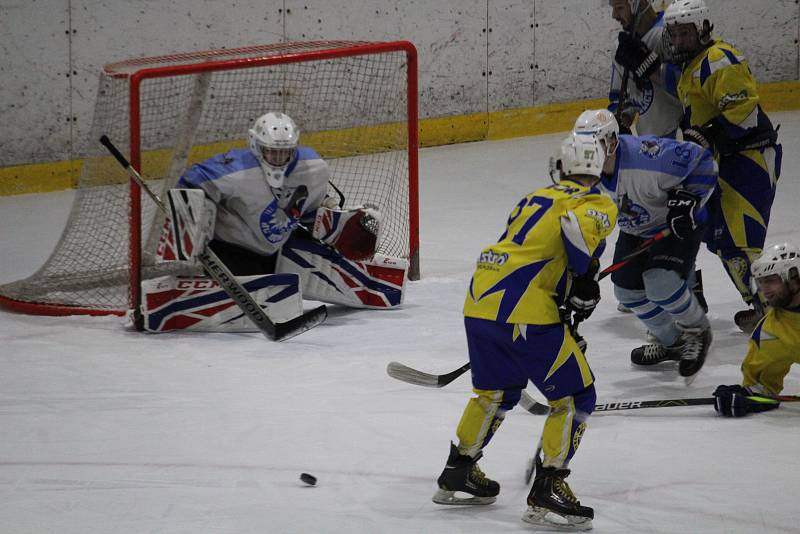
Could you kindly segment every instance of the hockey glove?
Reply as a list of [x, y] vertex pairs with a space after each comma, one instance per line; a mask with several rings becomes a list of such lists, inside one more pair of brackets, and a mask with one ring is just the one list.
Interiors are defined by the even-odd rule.
[[571, 286], [567, 301], [567, 309], [574, 314], [574, 319], [578, 321], [582, 321], [590, 317], [600, 300], [600, 291], [597, 277], [599, 262], [593, 260], [590, 268], [585, 274], [573, 277]]
[[680, 189], [670, 190], [667, 205], [668, 211], [667, 218], [667, 222], [673, 234], [677, 239], [682, 240], [689, 238], [697, 227], [694, 215], [694, 211], [699, 201], [698, 197], [685, 190]]
[[728, 417], [741, 417], [751, 413], [757, 413], [767, 411], [778, 408], [780, 404], [779, 401], [753, 394], [749, 389], [739, 385], [720, 385], [715, 390], [713, 394], [715, 398], [715, 409], [720, 415]]
[[615, 61], [624, 67], [630, 70], [638, 80], [646, 80], [655, 72], [660, 68], [661, 61], [657, 54], [649, 49], [645, 43], [627, 32], [620, 32], [618, 36], [619, 43], [615, 56]]

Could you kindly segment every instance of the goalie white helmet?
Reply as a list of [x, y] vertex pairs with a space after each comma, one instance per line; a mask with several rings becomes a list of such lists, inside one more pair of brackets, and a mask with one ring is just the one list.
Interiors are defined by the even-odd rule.
[[788, 282], [790, 278], [795, 278], [800, 277], [800, 249], [793, 245], [786, 243], [782, 243], [771, 247], [762, 253], [762, 255], [753, 262], [751, 266], [751, 270], [753, 278], [757, 279], [778, 274], [784, 282]]
[[264, 172], [269, 186], [276, 188], [282, 188], [286, 170], [294, 157], [298, 144], [300, 132], [293, 120], [288, 116], [282, 113], [270, 112], [258, 118], [248, 132], [249, 148], [260, 164]]
[[612, 113], [605, 109], [585, 110], [577, 119], [573, 129], [573, 133], [579, 135], [594, 135], [598, 140], [602, 142], [606, 155], [611, 155], [616, 147], [616, 142], [619, 135], [619, 126], [616, 119]]
[[559, 170], [562, 177], [577, 175], [589, 175], [599, 178], [602, 173], [602, 169], [605, 158], [604, 149], [596, 135], [588, 135], [573, 133], [562, 141], [559, 153], [555, 161], [555, 168]]
[[[669, 37], [668, 48], [668, 54], [671, 60], [677, 62], [685, 62], [692, 58], [701, 48], [706, 46], [710, 43], [713, 26], [710, 21], [708, 8], [703, 0], [676, 0], [664, 11], [664, 23], [667, 30], [664, 35]], [[692, 24], [696, 31], [696, 42], [691, 46], [679, 34], [679, 26]]]

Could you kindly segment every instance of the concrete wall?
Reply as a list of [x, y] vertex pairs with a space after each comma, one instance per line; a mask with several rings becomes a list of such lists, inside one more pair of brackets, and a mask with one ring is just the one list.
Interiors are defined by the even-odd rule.
[[[97, 74], [102, 65], [127, 58], [224, 47], [228, 48], [289, 40], [334, 39], [384, 40], [408, 39], [414, 43], [419, 50], [420, 116], [424, 118], [469, 114], [604, 96], [617, 27], [604, 0], [190, 0], [0, 0], [0, 167], [79, 158], [90, 126], [97, 87]], [[760, 82], [799, 79], [800, 6], [797, 0], [707, 0], [719, 35], [741, 48]]]

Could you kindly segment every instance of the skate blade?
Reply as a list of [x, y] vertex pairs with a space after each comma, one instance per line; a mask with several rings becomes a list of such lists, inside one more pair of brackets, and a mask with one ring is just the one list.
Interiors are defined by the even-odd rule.
[[[448, 491], [450, 490], [439, 489], [432, 498], [432, 501], [437, 504], [446, 505], [486, 505], [494, 503], [496, 501], [496, 497], [486, 497], [474, 496], [464, 492]], [[458, 495], [464, 495], [469, 497], [462, 497]]]
[[592, 529], [592, 519], [585, 517], [559, 514], [551, 510], [539, 507], [535, 507], [529, 506], [522, 518], [523, 521], [553, 531], [561, 531], [565, 532], [578, 531], [586, 531]]

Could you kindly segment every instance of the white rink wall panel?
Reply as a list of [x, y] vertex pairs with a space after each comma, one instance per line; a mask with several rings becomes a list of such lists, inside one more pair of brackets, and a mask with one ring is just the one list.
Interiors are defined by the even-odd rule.
[[535, 19], [535, 45], [534, 68], [535, 78], [534, 105], [588, 98], [601, 98], [608, 94], [611, 63], [619, 26], [610, 16], [610, 11], [605, 0], [562, 0], [536, 2]]
[[[84, 154], [96, 96], [98, 71], [105, 64], [129, 58], [224, 47], [228, 48], [288, 40], [335, 39], [378, 40], [408, 39], [419, 48], [420, 118], [430, 118], [493, 111], [605, 96], [618, 25], [611, 19], [606, 0], [401, 0], [232, 0], [224, 2], [129, 0], [0, 1], [0, 48], [5, 56], [0, 63], [0, 122], [0, 167], [80, 158]], [[708, 0], [717, 33], [738, 46], [747, 57], [759, 82], [798, 80], [800, 5], [796, 0]]]
[[535, 100], [534, 87], [535, 51], [534, 47], [535, 35], [535, 3], [524, 0], [497, 0], [489, 3], [488, 18], [488, 110], [495, 111], [532, 106]]
[[487, 103], [486, 66], [486, 0], [460, 0], [456, 2], [413, 0], [398, 1], [390, 0], [356, 1], [332, 10], [330, 0], [286, 0], [286, 40], [342, 39], [383, 40], [409, 40], [417, 47], [419, 66], [420, 118], [456, 115], [485, 111]]
[[98, 74], [103, 65], [130, 58], [160, 55], [178, 52], [237, 47], [280, 41], [283, 33], [283, 18], [278, 6], [272, 8], [264, 6], [275, 2], [198, 2], [194, 0], [172, 0], [168, 2], [108, 0], [71, 0], [73, 25], [72, 44], [72, 67], [78, 73], [74, 81], [73, 101], [76, 109], [80, 111], [73, 141], [79, 154], [85, 153], [86, 143], [97, 141], [87, 137], [90, 129], [98, 83]]
[[754, 74], [759, 82], [772, 82], [790, 79], [787, 74], [794, 73], [794, 79], [798, 78], [798, 58], [800, 30], [800, 5], [797, 0], [769, 0], [755, 1], [725, 0], [705, 0], [713, 14], [724, 14], [724, 16], [715, 16], [714, 33], [740, 50], [748, 60]]
[[71, 159], [72, 101], [75, 92], [72, 87], [69, 50], [69, 10], [66, 2], [25, 1], [13, 2], [3, 0], [0, 5], [0, 100], [0, 166], [4, 166], [39, 161]]

